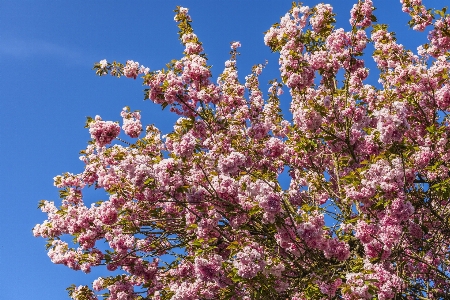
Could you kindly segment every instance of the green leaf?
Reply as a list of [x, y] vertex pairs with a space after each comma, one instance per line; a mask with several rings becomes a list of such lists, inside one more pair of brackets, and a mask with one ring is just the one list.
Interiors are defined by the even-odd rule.
[[94, 122], [94, 119], [89, 116], [87, 116], [87, 120], [86, 120], [84, 128], [89, 128], [91, 123]]
[[62, 199], [66, 198], [69, 194], [69, 192], [68, 188], [67, 188], [63, 190], [59, 190], [59, 197]]
[[144, 185], [149, 185], [153, 183], [154, 183], [155, 179], [153, 178], [148, 178], [144, 181]]
[[37, 208], [39, 209], [43, 206], [45, 205], [46, 200], [40, 200]]
[[192, 242], [192, 245], [199, 247], [201, 247], [203, 245], [204, 241], [204, 240], [205, 239], [202, 238], [198, 239]]
[[426, 127], [426, 130], [430, 133], [432, 133], [436, 131], [436, 128], [434, 124], [433, 125]]
[[227, 249], [232, 250], [238, 249], [239, 247], [239, 243], [236, 241], [234, 241], [230, 243], [227, 247]]
[[251, 208], [249, 212], [249, 216], [252, 216], [258, 214], [261, 210], [261, 208], [259, 206], [255, 206]]
[[187, 228], [188, 230], [197, 229], [198, 227], [198, 225], [196, 224], [190, 224]]
[[435, 10], [435, 14], [438, 14], [440, 17], [444, 17], [445, 15], [445, 13], [443, 11], [439, 10]]
[[50, 249], [52, 246], [52, 244], [54, 240], [53, 238], [49, 238], [47, 241], [46, 246], [46, 250]]
[[113, 157], [117, 160], [123, 160], [125, 157], [126, 156], [125, 153], [121, 152], [118, 153]]

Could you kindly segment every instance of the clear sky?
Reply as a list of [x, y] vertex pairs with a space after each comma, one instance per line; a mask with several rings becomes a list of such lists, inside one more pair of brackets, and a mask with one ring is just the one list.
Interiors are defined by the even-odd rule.
[[[290, 8], [291, 0], [234, 0], [230, 1], [208, 0], [170, 0], [100, 1], [0, 0], [0, 99], [2, 108], [0, 112], [0, 201], [0, 299], [34, 299], [68, 299], [65, 288], [72, 284], [87, 284], [107, 271], [96, 270], [87, 275], [50, 262], [45, 250], [45, 240], [32, 237], [31, 229], [47, 217], [36, 208], [40, 199], [59, 201], [57, 189], [53, 185], [52, 177], [65, 172], [79, 173], [84, 166], [78, 159], [79, 151], [85, 147], [90, 135], [83, 127], [87, 116], [101, 115], [104, 120], [120, 121], [120, 110], [126, 105], [141, 110], [144, 125], [154, 123], [166, 134], [170, 131], [175, 117], [148, 101], [143, 102], [142, 81], [123, 78], [97, 77], [92, 69], [93, 63], [103, 59], [125, 62], [128, 58], [137, 61], [153, 70], [159, 69], [172, 59], [181, 57], [183, 49], [178, 40], [176, 24], [173, 20], [173, 9], [178, 5], [189, 8], [195, 31], [204, 45], [215, 78], [223, 69], [224, 61], [228, 59], [231, 41], [240, 41], [242, 46], [238, 64], [241, 79], [250, 72], [251, 66], [268, 60], [269, 64], [264, 73], [263, 81], [277, 77], [277, 57], [263, 44], [263, 33]], [[399, 42], [414, 51], [419, 44], [425, 42], [426, 35], [413, 32], [407, 25], [408, 15], [402, 14], [399, 0], [373, 0], [377, 9], [375, 13], [380, 23], [390, 23], [390, 29], [396, 31]], [[349, 29], [349, 12], [355, 0], [329, 0], [337, 14], [337, 26]], [[424, 0], [425, 5], [440, 9], [449, 0]], [[88, 202], [106, 198], [105, 194], [87, 193]], [[303, 4], [312, 6], [322, 1], [305, 0]], [[289, 98], [285, 95], [283, 108], [287, 110]], [[369, 57], [372, 76], [377, 73]], [[367, 82], [375, 84], [377, 79], [373, 77]], [[268, 88], [262, 80], [264, 91]]]

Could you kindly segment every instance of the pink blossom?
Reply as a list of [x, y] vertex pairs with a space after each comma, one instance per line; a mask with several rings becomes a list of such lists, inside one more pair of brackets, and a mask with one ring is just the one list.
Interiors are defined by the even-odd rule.
[[[280, 78], [270, 81], [268, 93], [260, 81], [264, 64], [256, 64], [244, 77], [238, 74], [237, 42], [231, 43], [231, 53], [221, 74], [214, 80], [199, 37], [194, 33], [187, 7], [177, 7], [175, 16], [184, 50], [182, 58], [169, 62], [167, 69], [153, 71], [130, 60], [121, 71], [121, 63], [108, 64], [105, 59], [95, 65], [98, 76], [108, 72], [135, 78], [142, 73], [147, 98], [179, 116], [173, 128], [164, 135], [153, 125], [146, 126], [142, 136], [141, 113], [126, 107], [121, 112], [123, 130], [134, 142], [122, 140], [108, 147], [120, 133], [120, 125], [100, 118], [88, 119], [89, 132], [93, 141], [81, 152], [82, 172], [56, 175], [53, 183], [59, 190], [61, 201], [41, 201], [39, 207], [48, 218], [33, 228], [32, 234], [47, 239], [48, 255], [52, 262], [88, 273], [101, 265], [114, 274], [96, 279], [90, 289], [86, 286], [70, 288], [73, 299], [97, 299], [95, 293], [104, 290], [110, 300], [143, 298], [192, 300], [199, 299], [251, 299], [255, 297], [293, 299], [393, 299], [401, 295], [407, 297], [445, 298], [449, 286], [447, 261], [450, 237], [447, 222], [450, 204], [447, 186], [450, 176], [450, 154], [448, 109], [450, 104], [449, 63], [445, 53], [450, 47], [448, 36], [449, 17], [436, 12], [433, 16], [419, 0], [402, 0], [402, 9], [410, 15], [413, 28], [419, 30], [432, 26], [428, 36], [429, 42], [418, 49], [418, 55], [397, 43], [395, 34], [383, 26], [374, 26], [369, 39], [365, 30], [374, 21], [372, 0], [361, 0], [350, 11], [352, 31], [334, 27], [334, 14], [331, 5], [320, 4], [313, 8], [296, 5], [265, 33], [264, 43], [278, 55]], [[363, 54], [369, 43], [374, 47], [373, 58], [379, 71], [370, 73]], [[108, 196], [93, 200], [88, 188], [100, 190]], [[364, 82], [371, 76], [379, 80], [377, 87]], [[281, 110], [289, 105], [289, 114]], [[279, 98], [286, 86], [286, 94]]]
[[204, 280], [212, 280], [216, 278], [221, 268], [222, 259], [219, 255], [214, 255], [214, 256], [206, 258], [197, 258], [195, 259], [194, 268], [197, 275]]
[[125, 109], [121, 112], [121, 116], [123, 117], [123, 124], [122, 128], [126, 134], [133, 138], [137, 138], [140, 134], [142, 130], [142, 125], [140, 121], [141, 117], [139, 112], [136, 112], [138, 111], [132, 113], [127, 111], [127, 108], [123, 108]]
[[89, 132], [91, 136], [95, 141], [98, 147], [102, 147], [111, 143], [119, 134], [120, 128], [118, 124], [110, 121], [104, 121], [98, 116], [96, 116], [95, 121], [90, 124]]
[[129, 78], [133, 78], [136, 79], [139, 72], [139, 63], [131, 60], [128, 60], [125, 66], [123, 71], [125, 76]]
[[231, 45], [231, 49], [235, 50], [240, 47], [241, 47], [241, 46], [240, 42], [232, 42]]

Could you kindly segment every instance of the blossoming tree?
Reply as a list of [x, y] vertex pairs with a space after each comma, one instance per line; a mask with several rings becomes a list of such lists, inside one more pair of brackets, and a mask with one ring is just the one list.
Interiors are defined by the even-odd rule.
[[[450, 106], [450, 16], [444, 11], [427, 10], [420, 0], [402, 0], [403, 11], [411, 15], [410, 26], [421, 32], [429, 27], [429, 42], [418, 48], [417, 55], [396, 43], [395, 35], [384, 25], [376, 23], [372, 0], [357, 1], [351, 12], [351, 31], [335, 28], [333, 10], [330, 5], [320, 4], [312, 8], [294, 3], [290, 11], [266, 32], [264, 40], [273, 52], [279, 52], [281, 79], [272, 81], [268, 93], [260, 89], [258, 78], [265, 65], [255, 65], [243, 84], [238, 81], [236, 60], [239, 42], [231, 43], [231, 56], [218, 80], [214, 82], [200, 41], [193, 31], [187, 8], [178, 7], [175, 12], [185, 56], [169, 63], [167, 70], [152, 71], [131, 60], [123, 64], [103, 61], [95, 65], [96, 73], [135, 78], [141, 75], [146, 88], [146, 98], [180, 116], [172, 132], [162, 137], [155, 126], [142, 127], [139, 112], [124, 108], [122, 129], [133, 141], [119, 140], [120, 125], [97, 117], [86, 122], [93, 140], [80, 156], [86, 167], [81, 174], [66, 173], [54, 178], [62, 199], [61, 206], [43, 200], [39, 206], [49, 219], [33, 228], [34, 235], [48, 239], [48, 254], [52, 262], [87, 272], [93, 267], [105, 266], [112, 274], [93, 281], [93, 286], [70, 287], [69, 294], [74, 299], [233, 299], [443, 299], [450, 294], [449, 248], [450, 244], [450, 131], [448, 113]], [[373, 43], [373, 56], [380, 73], [378, 87], [363, 83], [369, 74], [362, 56], [368, 43]], [[83, 201], [83, 189], [91, 186], [105, 190], [110, 198], [87, 207]], [[281, 113], [279, 97], [283, 88], [289, 90], [293, 120], [286, 120]], [[290, 177], [289, 189], [282, 189], [278, 176], [286, 170]], [[336, 79], [340, 70], [344, 75], [343, 83]], [[69, 234], [74, 242], [63, 240]]]

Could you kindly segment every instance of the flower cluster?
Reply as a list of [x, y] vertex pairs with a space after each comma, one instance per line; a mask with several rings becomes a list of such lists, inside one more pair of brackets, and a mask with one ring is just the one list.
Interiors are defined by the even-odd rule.
[[358, 0], [358, 3], [354, 5], [351, 11], [351, 16], [350, 23], [352, 26], [367, 27], [371, 25], [373, 16], [372, 13], [374, 9], [372, 0], [366, 0], [362, 2]]
[[139, 65], [139, 63], [131, 60], [127, 60], [126, 64], [123, 69], [123, 72], [126, 77], [136, 79], [139, 74], [143, 74], [145, 75], [149, 73], [149, 68]]
[[137, 138], [140, 134], [142, 130], [142, 125], [140, 121], [141, 117], [139, 112], [135, 111], [136, 112], [129, 112], [129, 110], [126, 106], [121, 113], [121, 115], [123, 119], [123, 124], [122, 128], [126, 134], [132, 138]]
[[96, 116], [94, 121], [90, 124], [89, 132], [91, 136], [95, 141], [98, 147], [102, 147], [109, 144], [119, 135], [120, 131], [120, 126], [116, 123], [109, 121], [102, 121], [101, 116]]

